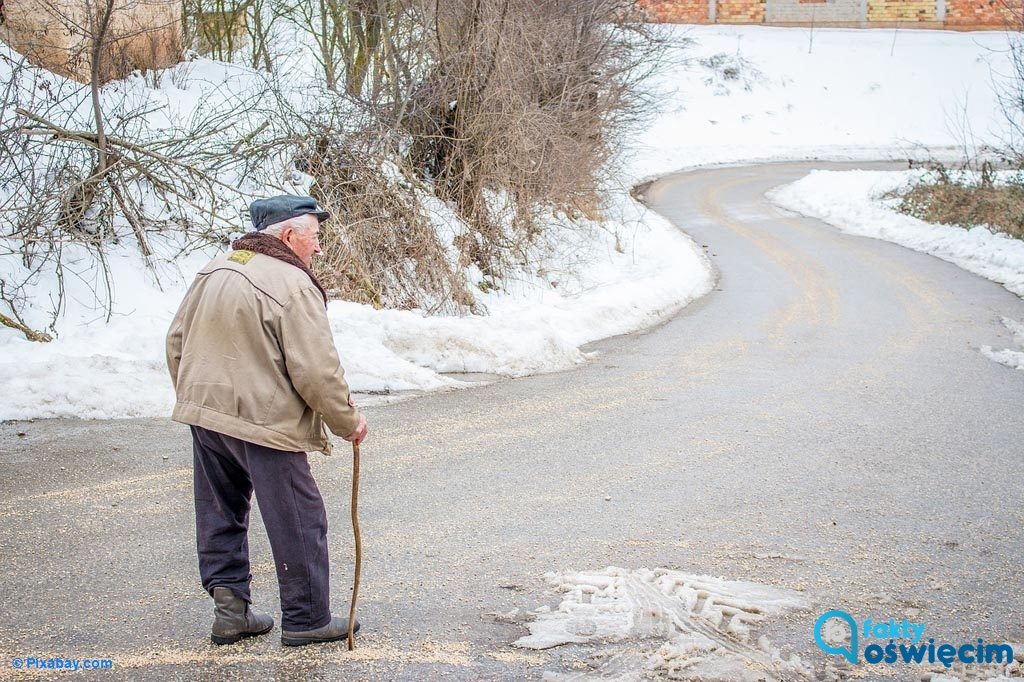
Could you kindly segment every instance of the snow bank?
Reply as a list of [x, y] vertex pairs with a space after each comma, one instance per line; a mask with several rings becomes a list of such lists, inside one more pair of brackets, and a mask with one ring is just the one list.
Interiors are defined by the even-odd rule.
[[[591, 341], [651, 325], [711, 288], [710, 266], [691, 240], [657, 216], [631, 202], [623, 205], [615, 224], [552, 225], [548, 240], [538, 251], [545, 276], [512, 281], [507, 292], [480, 295], [490, 314], [460, 317], [428, 316], [421, 311], [377, 310], [365, 305], [334, 300], [327, 310], [339, 351], [353, 389], [359, 392], [428, 391], [465, 385], [440, 373], [475, 372], [514, 376], [567, 368], [586, 359], [578, 347]], [[125, 246], [110, 256], [116, 306], [110, 321], [90, 303], [97, 280], [69, 278], [65, 285], [69, 298], [59, 337], [49, 344], [32, 343], [12, 329], [0, 328], [0, 420], [45, 417], [115, 418], [167, 416], [174, 401], [164, 360], [164, 334], [193, 273], [205, 264], [208, 254], [196, 254], [161, 273], [160, 280], [141, 268], [133, 251]], [[41, 298], [56, 285], [46, 277], [34, 287]], [[616, 232], [623, 234], [624, 249], [616, 250]], [[13, 267], [7, 259], [0, 266]]]
[[1004, 285], [1011, 292], [1024, 297], [1024, 240], [1015, 239], [980, 226], [967, 230], [959, 227], [931, 224], [897, 212], [893, 207], [898, 200], [881, 198], [886, 193], [903, 187], [922, 178], [927, 171], [815, 171], [796, 182], [773, 190], [769, 195], [773, 202], [784, 208], [825, 221], [848, 233], [891, 241], [912, 249], [931, 254], [981, 276]]

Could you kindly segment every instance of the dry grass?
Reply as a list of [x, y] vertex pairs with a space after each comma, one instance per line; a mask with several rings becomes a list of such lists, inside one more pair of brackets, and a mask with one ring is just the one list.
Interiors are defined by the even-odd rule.
[[[432, 39], [426, 42], [431, 69], [411, 87], [402, 126], [412, 138], [408, 159], [418, 175], [431, 183], [440, 199], [451, 202], [473, 231], [458, 244], [463, 257], [499, 281], [544, 226], [536, 220], [538, 206], [556, 207], [572, 215], [600, 217], [603, 174], [614, 157], [618, 132], [641, 116], [646, 102], [638, 83], [661, 61], [664, 45], [642, 21], [633, 0], [454, 0], [444, 3], [420, 0]], [[489, 199], [501, 194], [503, 206]]]
[[928, 222], [962, 227], [966, 229], [983, 224], [994, 230], [1019, 239], [1024, 239], [1024, 177], [1013, 182], [996, 184], [993, 180], [990, 171], [982, 172], [979, 179], [965, 179], [961, 176], [952, 175], [944, 170], [937, 172], [937, 178], [931, 181], [923, 182], [898, 195], [900, 201], [898, 211]]

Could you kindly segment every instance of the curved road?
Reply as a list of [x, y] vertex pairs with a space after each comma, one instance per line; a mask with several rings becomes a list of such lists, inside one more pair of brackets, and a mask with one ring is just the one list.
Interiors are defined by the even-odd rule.
[[[526, 630], [512, 618], [489, 615], [558, 604], [542, 577], [548, 571], [661, 566], [806, 590], [813, 608], [768, 623], [763, 632], [786, 653], [797, 652], [816, 665], [826, 660], [809, 639], [813, 620], [828, 607], [885, 618], [911, 616], [948, 641], [1024, 641], [1024, 489], [1021, 485], [1024, 375], [982, 357], [978, 345], [1011, 346], [999, 316], [1024, 320], [1024, 302], [1000, 287], [937, 259], [884, 242], [844, 235], [814, 220], [786, 214], [764, 199], [765, 190], [830, 164], [806, 163], [703, 170], [670, 176], [646, 189], [648, 203], [704, 245], [721, 276], [715, 290], [654, 331], [600, 342], [596, 359], [577, 369], [370, 408], [372, 434], [364, 449], [361, 513], [365, 556], [361, 613], [365, 627], [354, 655], [335, 645], [286, 652], [273, 636], [217, 649], [206, 643], [212, 604], [197, 584], [191, 512], [190, 447], [186, 429], [165, 420], [21, 422], [0, 426], [0, 542], [5, 554], [0, 621], [0, 678], [12, 656], [110, 657], [116, 664], [102, 679], [223, 677], [293, 679], [539, 678], [542, 672], [575, 670], [594, 651], [578, 645], [531, 653], [507, 647]], [[347, 610], [352, 553], [348, 517], [349, 459], [312, 458], [330, 510], [336, 610]], [[276, 585], [265, 534], [254, 517], [252, 548], [257, 604], [276, 610]]]

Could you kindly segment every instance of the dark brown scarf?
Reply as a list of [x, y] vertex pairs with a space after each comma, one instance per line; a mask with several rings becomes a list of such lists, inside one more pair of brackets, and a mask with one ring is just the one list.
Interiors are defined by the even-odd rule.
[[323, 297], [326, 306], [328, 298], [325, 291], [314, 275], [292, 250], [278, 238], [255, 230], [232, 242], [232, 248], [236, 250], [246, 250], [276, 258], [300, 269], [307, 274], [311, 281], [316, 285]]

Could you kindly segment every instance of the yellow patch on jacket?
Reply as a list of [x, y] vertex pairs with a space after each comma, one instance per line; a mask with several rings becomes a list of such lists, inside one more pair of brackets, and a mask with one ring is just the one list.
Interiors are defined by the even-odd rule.
[[248, 263], [252, 259], [255, 254], [254, 252], [246, 250], [235, 250], [228, 258], [228, 260], [244, 265]]

